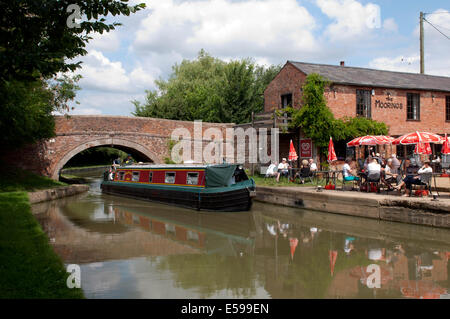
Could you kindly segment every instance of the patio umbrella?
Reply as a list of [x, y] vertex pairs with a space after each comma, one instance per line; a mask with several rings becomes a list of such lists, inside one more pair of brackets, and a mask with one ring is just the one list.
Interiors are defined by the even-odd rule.
[[330, 267], [330, 271], [332, 277], [334, 274], [334, 270], [338, 254], [338, 251], [334, 250], [329, 250], [329, 255]]
[[348, 148], [349, 147], [353, 146], [370, 145], [382, 145], [391, 144], [394, 139], [395, 138], [393, 138], [389, 136], [385, 136], [379, 135], [375, 136], [369, 135], [367, 135], [365, 136], [358, 137], [347, 143]]
[[441, 143], [443, 138], [439, 135], [433, 133], [425, 132], [420, 132], [416, 131], [416, 132], [406, 134], [397, 138], [391, 142], [394, 146], [399, 144], [406, 145], [420, 143]]
[[334, 145], [331, 136], [330, 139], [328, 149], [328, 156], [327, 158], [328, 162], [336, 161], [337, 159], [337, 157], [334, 149]]
[[442, 147], [441, 153], [444, 154], [450, 154], [450, 144], [448, 140], [447, 133], [445, 134], [444, 143]]
[[291, 259], [293, 260], [296, 248], [298, 244], [298, 239], [296, 238], [291, 238], [289, 239], [290, 247]]
[[432, 150], [431, 149], [430, 143], [417, 143], [414, 152], [416, 154], [432, 154]]
[[294, 146], [292, 140], [290, 140], [290, 147], [288, 159], [290, 161], [294, 161], [298, 159], [298, 157]]

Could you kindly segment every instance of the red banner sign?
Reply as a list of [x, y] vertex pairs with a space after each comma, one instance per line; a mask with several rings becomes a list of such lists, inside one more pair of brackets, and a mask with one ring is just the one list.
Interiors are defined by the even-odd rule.
[[307, 157], [308, 158], [312, 158], [312, 140], [310, 139], [301, 139], [300, 142], [300, 157], [303, 158]]

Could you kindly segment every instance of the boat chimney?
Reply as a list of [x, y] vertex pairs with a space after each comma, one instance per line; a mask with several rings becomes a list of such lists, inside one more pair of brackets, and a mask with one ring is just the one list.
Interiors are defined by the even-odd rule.
[[345, 61], [340, 61], [340, 66], [345, 66]]

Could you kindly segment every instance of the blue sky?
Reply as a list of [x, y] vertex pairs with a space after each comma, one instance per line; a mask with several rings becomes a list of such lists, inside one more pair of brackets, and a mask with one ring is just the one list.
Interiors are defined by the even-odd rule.
[[[168, 77], [174, 64], [195, 57], [202, 48], [214, 56], [228, 60], [250, 57], [260, 64], [283, 64], [288, 60], [332, 64], [338, 64], [343, 59], [348, 66], [353, 66], [412, 72], [419, 72], [419, 11], [431, 13], [425, 17], [443, 32], [450, 36], [450, 14], [442, 12], [450, 10], [450, 3], [446, 0], [427, 1], [347, 0], [174, 0], [137, 1], [132, 2], [146, 2], [147, 9], [130, 16], [118, 18], [124, 25], [109, 33], [96, 36], [88, 45], [88, 55], [82, 57], [83, 67], [78, 73], [83, 74], [77, 99], [80, 103], [71, 114], [93, 114], [130, 115], [134, 108], [130, 101], [135, 99], [143, 101], [146, 89], [155, 89], [154, 80]], [[429, 74], [450, 76], [450, 41], [425, 22], [425, 71]]]

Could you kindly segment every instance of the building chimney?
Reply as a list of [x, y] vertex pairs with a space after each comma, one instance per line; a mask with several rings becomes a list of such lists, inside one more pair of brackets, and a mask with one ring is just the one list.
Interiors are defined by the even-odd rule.
[[340, 61], [340, 66], [345, 66], [345, 61]]

